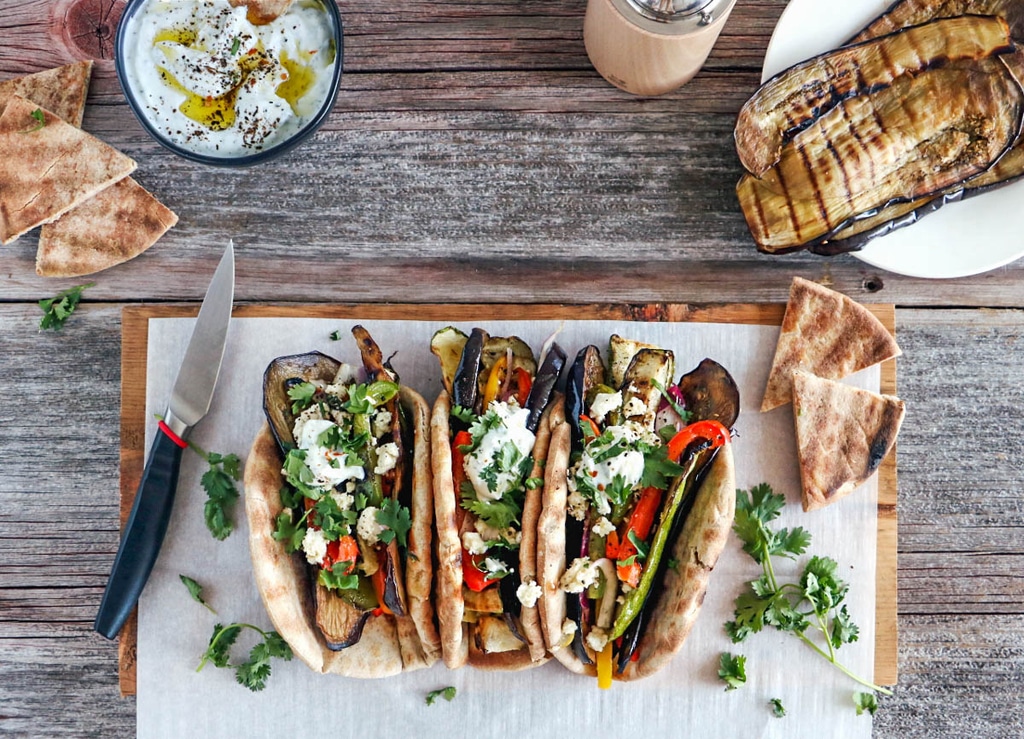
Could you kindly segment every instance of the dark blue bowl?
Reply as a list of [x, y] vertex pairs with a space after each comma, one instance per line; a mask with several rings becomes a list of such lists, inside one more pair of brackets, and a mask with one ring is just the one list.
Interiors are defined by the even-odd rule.
[[119, 82], [130, 108], [142, 126], [159, 144], [185, 159], [209, 165], [225, 167], [247, 167], [268, 161], [288, 152], [310, 136], [323, 124], [334, 105], [340, 84], [343, 65], [343, 28], [342, 19], [335, 0], [322, 0], [331, 26], [331, 32], [336, 48], [335, 64], [328, 94], [317, 113], [290, 137], [258, 152], [246, 154], [219, 156], [193, 151], [169, 139], [152, 125], [146, 116], [128, 81], [124, 63], [126, 36], [125, 29], [147, 0], [129, 0], [119, 21], [115, 42], [115, 66]]

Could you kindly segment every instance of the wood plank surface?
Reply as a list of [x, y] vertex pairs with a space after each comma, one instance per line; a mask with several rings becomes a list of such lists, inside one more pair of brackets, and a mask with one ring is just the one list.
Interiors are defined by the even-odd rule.
[[337, 106], [322, 130], [300, 149], [277, 162], [246, 171], [210, 169], [179, 160], [149, 140], [126, 106], [110, 62], [113, 25], [124, 0], [0, 0], [0, 80], [86, 58], [98, 59], [83, 127], [139, 160], [137, 178], [180, 214], [180, 224], [141, 258], [101, 274], [62, 333], [39, 332], [37, 301], [81, 280], [45, 280], [34, 275], [36, 232], [0, 249], [0, 736], [122, 737], [135, 733], [135, 700], [119, 698], [117, 649], [91, 629], [117, 544], [121, 310], [127, 305], [199, 300], [228, 236], [236, 238], [239, 302], [352, 303], [764, 303], [783, 302], [794, 273], [830, 285], [862, 302], [898, 305], [900, 395], [909, 405], [900, 441], [898, 614], [900, 684], [873, 720], [876, 737], [1024, 737], [1024, 538], [1024, 431], [1019, 421], [1024, 397], [1024, 262], [959, 280], [928, 281], [891, 275], [849, 257], [768, 257], [755, 252], [732, 193], [740, 169], [731, 142], [738, 107], [757, 86], [764, 49], [787, 0], [740, 0], [704, 70], [685, 88], [660, 98], [634, 98], [605, 84], [587, 63], [581, 32], [585, 0], [454, 0], [385, 6], [360, 0], [340, 0], [346, 24], [346, 68]]
[[[678, 304], [616, 305], [604, 304], [577, 306], [532, 304], [528, 305], [383, 304], [358, 305], [312, 305], [292, 306], [252, 305], [236, 308], [234, 317], [259, 318], [263, 317], [330, 318], [357, 320], [433, 320], [439, 323], [496, 320], [513, 315], [522, 320], [571, 320], [604, 319], [639, 321], [693, 322], [781, 325], [785, 304], [744, 304], [697, 306]], [[145, 462], [145, 437], [146, 360], [148, 349], [148, 319], [197, 315], [199, 306], [162, 306], [127, 307], [122, 314], [121, 437], [121, 527], [128, 519]], [[897, 570], [897, 479], [895, 448], [879, 468], [874, 682], [883, 685], [895, 685], [898, 679]], [[122, 629], [119, 641], [119, 682], [122, 695], [135, 695], [137, 624], [135, 614]], [[888, 394], [896, 393], [896, 361], [891, 359], [881, 366], [881, 392]], [[891, 333], [895, 333], [895, 312], [893, 306], [867, 305]]]

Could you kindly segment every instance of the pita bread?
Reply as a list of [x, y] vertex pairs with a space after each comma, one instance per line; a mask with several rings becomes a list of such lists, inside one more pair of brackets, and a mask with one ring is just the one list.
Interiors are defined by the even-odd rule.
[[134, 258], [146, 250], [177, 222], [177, 215], [129, 176], [77, 206], [54, 222], [43, 226], [40, 235], [36, 261], [36, 273], [45, 277], [69, 277], [87, 275], [104, 270]]
[[11, 96], [18, 95], [49, 111], [76, 128], [81, 128], [93, 65], [91, 60], [59, 67], [5, 81], [0, 82], [0, 113]]
[[[523, 648], [504, 652], [484, 652], [479, 648], [475, 631], [476, 625], [462, 622], [466, 609], [463, 595], [462, 548], [457, 522], [458, 505], [452, 472], [450, 422], [451, 396], [443, 389], [434, 406], [431, 419], [431, 447], [437, 544], [437, 579], [435, 605], [438, 619], [444, 663], [452, 670], [467, 664], [480, 669], [517, 670], [538, 666], [547, 660], [542, 644], [533, 641], [539, 634], [537, 629], [523, 625], [527, 643]], [[539, 507], [528, 495], [524, 504], [524, 538], [520, 545], [520, 568], [534, 569], [535, 553], [530, 547], [530, 537], [525, 534], [525, 521]], [[529, 609], [523, 607], [525, 622], [530, 623]], [[534, 491], [534, 501], [539, 498], [539, 491]]]
[[794, 370], [802, 369], [821, 377], [836, 379], [902, 354], [891, 334], [871, 312], [848, 297], [805, 279], [794, 277], [777, 347], [761, 408], [763, 412], [790, 402], [792, 393], [791, 379]]
[[358, 643], [340, 651], [330, 651], [315, 624], [315, 608], [308, 567], [300, 555], [288, 554], [280, 543], [273, 539], [276, 517], [283, 510], [279, 493], [284, 481], [281, 473], [282, 459], [269, 425], [265, 421], [256, 437], [246, 462], [243, 480], [250, 549], [256, 583], [270, 620], [298, 657], [316, 672], [363, 678], [378, 678], [431, 666], [440, 652], [429, 595], [429, 575], [423, 575], [431, 562], [430, 522], [419, 521], [419, 515], [431, 507], [429, 484], [423, 484], [422, 474], [429, 469], [425, 401], [413, 391], [403, 387], [401, 398], [414, 424], [412, 529], [410, 533], [406, 585], [410, 615], [398, 618], [386, 615], [368, 618]]
[[793, 391], [794, 413], [802, 486], [803, 510], [808, 511], [821, 508], [847, 495], [861, 485], [874, 473], [893, 447], [905, 414], [904, 403], [896, 397], [877, 394], [797, 370], [793, 375]]
[[[658, 599], [637, 650], [635, 661], [631, 661], [623, 672], [613, 675], [616, 680], [630, 681], [646, 677], [663, 668], [681, 648], [699, 614], [713, 569], [728, 539], [735, 512], [735, 476], [732, 446], [728, 441], [717, 453], [694, 499], [693, 505], [671, 550], [663, 555], [679, 562], [678, 569], [666, 568]], [[566, 593], [558, 586], [566, 568], [565, 531], [567, 488], [566, 475], [571, 446], [570, 425], [563, 423], [553, 431], [544, 488], [544, 501], [539, 526], [538, 566], [541, 573], [541, 619], [546, 641], [555, 658], [574, 673], [596, 676], [595, 666], [584, 664], [570, 648], [561, 646], [563, 636], [562, 627], [566, 617]]]
[[[36, 226], [54, 220], [80, 203], [131, 173], [137, 165], [134, 161], [103, 142], [65, 122], [52, 113], [40, 108], [37, 104], [16, 95], [11, 97], [0, 119], [0, 239], [5, 245]], [[40, 110], [43, 125], [32, 114]]]

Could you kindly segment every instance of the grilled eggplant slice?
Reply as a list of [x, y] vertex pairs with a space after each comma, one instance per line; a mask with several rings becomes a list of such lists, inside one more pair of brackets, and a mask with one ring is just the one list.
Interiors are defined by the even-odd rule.
[[888, 34], [906, 27], [925, 23], [933, 19], [972, 14], [1000, 16], [1006, 20], [1010, 27], [1011, 34], [1015, 39], [1024, 40], [1024, 4], [1017, 0], [898, 0], [883, 14], [869, 24], [847, 43], [857, 43]]
[[1013, 145], [1020, 130], [1024, 94], [1014, 78], [996, 58], [959, 62], [912, 77], [906, 75], [881, 91], [848, 99], [819, 119], [784, 148], [780, 161], [761, 178], [745, 175], [737, 186], [740, 203], [759, 250], [771, 253], [793, 251], [828, 236], [851, 223], [861, 213], [892, 204], [935, 195], [987, 169]]
[[335, 377], [341, 365], [338, 361], [319, 352], [285, 356], [274, 359], [265, 370], [263, 381], [264, 395], [264, 412], [274, 436], [282, 453], [286, 454], [295, 444], [293, 430], [296, 418], [291, 412], [291, 403], [287, 393], [292, 384], [299, 382], [330, 383]]
[[1000, 17], [963, 16], [934, 21], [921, 26], [903, 29], [894, 34], [822, 54], [789, 68], [764, 84], [740, 110], [734, 134], [738, 155], [745, 168], [759, 178], [779, 160], [783, 144], [846, 99], [888, 87], [902, 75], [915, 75], [925, 70], [955, 61], [979, 59], [1013, 50], [1007, 25]]

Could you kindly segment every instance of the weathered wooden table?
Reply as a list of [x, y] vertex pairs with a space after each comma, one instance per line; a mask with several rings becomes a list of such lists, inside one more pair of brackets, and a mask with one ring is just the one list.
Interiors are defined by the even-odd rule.
[[116, 647], [92, 632], [92, 623], [117, 544], [120, 312], [126, 303], [198, 301], [228, 236], [237, 244], [239, 302], [757, 302], [784, 301], [793, 274], [821, 281], [862, 301], [896, 303], [900, 392], [910, 407], [900, 442], [899, 545], [900, 684], [875, 719], [877, 736], [1020, 736], [1024, 731], [1024, 433], [1019, 422], [1024, 401], [1024, 260], [978, 277], [941, 281], [910, 279], [875, 270], [851, 257], [763, 256], [755, 252], [732, 193], [740, 171], [731, 136], [735, 113], [758, 84], [761, 59], [786, 0], [740, 0], [707, 66], [689, 86], [659, 99], [636, 99], [609, 86], [590, 68], [582, 42], [583, 0], [559, 3], [522, 0], [380, 3], [344, 0], [345, 74], [336, 109], [316, 138], [289, 156], [253, 170], [230, 171], [189, 164], [158, 148], [134, 120], [117, 85], [110, 56], [119, 0], [0, 1], [0, 73], [4, 78], [86, 58], [99, 58], [83, 127], [139, 160], [136, 178], [181, 215], [180, 224], [143, 257], [96, 277], [83, 305], [61, 333], [38, 333], [38, 301], [75, 282], [45, 280], [34, 275], [35, 232], [0, 251], [0, 735], [127, 736], [135, 731], [135, 702], [117, 695]]

